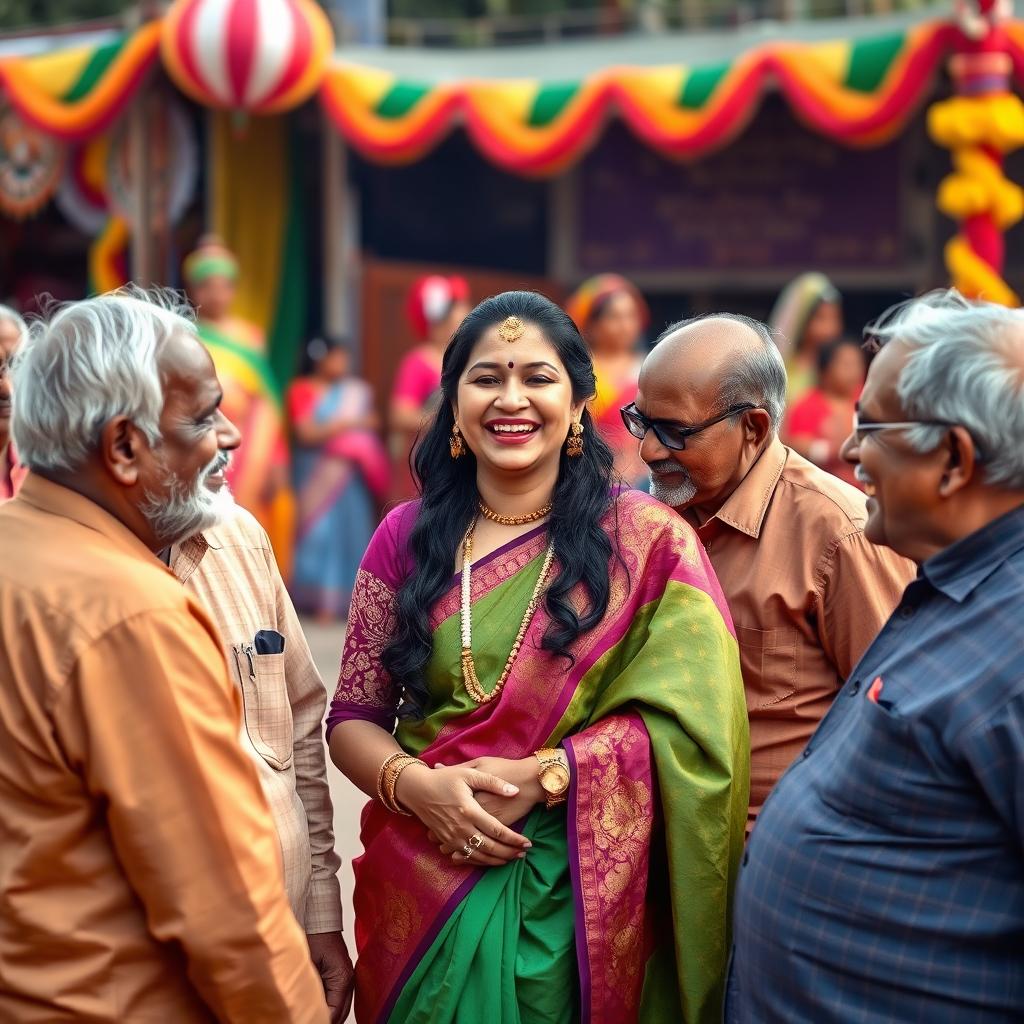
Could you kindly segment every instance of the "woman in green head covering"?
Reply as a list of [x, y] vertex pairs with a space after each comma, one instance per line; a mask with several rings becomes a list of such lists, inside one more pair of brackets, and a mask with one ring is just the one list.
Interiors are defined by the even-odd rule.
[[294, 502], [288, 484], [288, 455], [280, 389], [268, 362], [265, 335], [258, 326], [232, 314], [239, 272], [237, 259], [216, 236], [205, 236], [183, 263], [183, 278], [198, 315], [198, 333], [213, 359], [224, 394], [221, 410], [240, 430], [243, 438], [228, 470], [228, 481], [237, 502], [254, 514], [269, 535], [283, 574], [289, 571], [294, 519]]
[[786, 361], [788, 377], [788, 401], [792, 404], [815, 385], [817, 353], [823, 345], [839, 337], [843, 330], [843, 324], [840, 293], [823, 273], [809, 272], [796, 277], [783, 289], [772, 310], [770, 324], [781, 352]]

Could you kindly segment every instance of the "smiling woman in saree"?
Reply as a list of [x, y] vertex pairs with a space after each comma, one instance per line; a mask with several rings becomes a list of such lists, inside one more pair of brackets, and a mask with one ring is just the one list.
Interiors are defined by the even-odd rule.
[[592, 364], [578, 329], [556, 305], [533, 293], [509, 292], [484, 301], [462, 322], [444, 355], [441, 404], [415, 457], [422, 498], [395, 509], [378, 528], [359, 570], [328, 733], [333, 762], [372, 799], [363, 814], [363, 855], [356, 861], [357, 1021], [492, 1024], [586, 1021], [718, 1021], [725, 962], [730, 893], [743, 840], [748, 781], [747, 720], [732, 622], [709, 562], [689, 526], [645, 494], [611, 487], [612, 453], [595, 432], [585, 404], [595, 390]]

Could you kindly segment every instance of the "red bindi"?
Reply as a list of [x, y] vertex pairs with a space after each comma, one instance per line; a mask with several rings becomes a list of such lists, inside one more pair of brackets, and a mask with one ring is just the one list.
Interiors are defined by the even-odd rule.
[[514, 369], [514, 363], [510, 360], [507, 365], [509, 369]]

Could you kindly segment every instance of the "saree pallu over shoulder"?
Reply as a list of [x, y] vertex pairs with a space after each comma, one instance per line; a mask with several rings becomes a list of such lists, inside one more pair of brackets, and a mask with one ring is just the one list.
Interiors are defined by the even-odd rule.
[[[484, 755], [522, 759], [540, 747], [562, 743], [575, 766], [567, 822], [583, 1020], [589, 1021], [682, 1020], [709, 1024], [718, 1019], [728, 941], [729, 896], [743, 843], [749, 767], [746, 713], [732, 621], [705, 554], [691, 529], [671, 511], [639, 492], [622, 491], [604, 523], [621, 552], [610, 564], [611, 597], [603, 621], [574, 643], [572, 666], [540, 648], [548, 617], [542, 610], [535, 616], [500, 699], [478, 707], [454, 694], [455, 709], [398, 729], [399, 742], [431, 763], [456, 764]], [[363, 813], [364, 854], [356, 861], [357, 1019], [386, 1022], [403, 988], [440, 930], [481, 876], [478, 870], [456, 866], [433, 847], [416, 819], [394, 816], [373, 801]], [[353, 717], [393, 727], [398, 702], [378, 658], [394, 627], [394, 598], [410, 568], [407, 538], [417, 510], [411, 505], [396, 511], [382, 524], [365, 558], [328, 728]], [[519, 539], [474, 566], [472, 602], [485, 610], [501, 605], [505, 588], [527, 589], [547, 541], [542, 529]], [[436, 649], [457, 662], [458, 584], [430, 611]]]
[[650, 846], [657, 808], [649, 734], [638, 714], [632, 712], [608, 717], [582, 733], [563, 740], [573, 778], [569, 809], [570, 821], [576, 824], [569, 834], [569, 849], [576, 913], [581, 1002], [587, 1020], [613, 1022], [635, 1019], [641, 1000], [645, 964], [653, 948], [654, 930], [646, 906], [649, 877]]

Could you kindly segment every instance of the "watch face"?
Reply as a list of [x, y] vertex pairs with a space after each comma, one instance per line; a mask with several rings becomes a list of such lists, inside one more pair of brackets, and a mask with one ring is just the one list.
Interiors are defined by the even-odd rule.
[[569, 775], [561, 765], [553, 765], [546, 768], [540, 775], [541, 786], [547, 794], [554, 796], [562, 795], [569, 787]]

